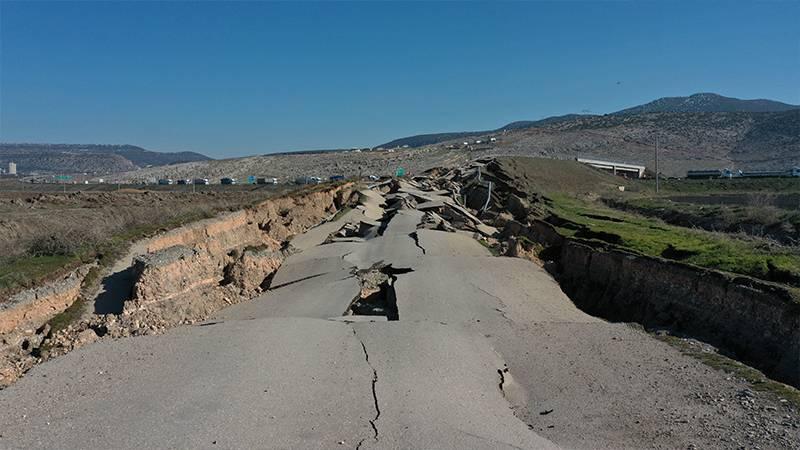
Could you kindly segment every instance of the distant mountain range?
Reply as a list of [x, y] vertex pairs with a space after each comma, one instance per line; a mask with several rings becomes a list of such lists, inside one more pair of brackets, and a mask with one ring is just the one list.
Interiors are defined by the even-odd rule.
[[[685, 97], [664, 97], [643, 105], [636, 106], [608, 114], [605, 116], [616, 116], [657, 113], [704, 113], [727, 112], [759, 113], [772, 112], [784, 112], [794, 110], [800, 110], [800, 105], [793, 105], [771, 100], [760, 99], [746, 100], [728, 97], [712, 93], [700, 93]], [[561, 116], [556, 116], [534, 121], [516, 121], [494, 130], [451, 132], [417, 135], [397, 139], [378, 146], [385, 148], [392, 148], [405, 146], [416, 147], [470, 137], [487, 135], [506, 131], [545, 127], [589, 117], [598, 117], [593, 115], [569, 114]]]
[[5, 143], [0, 143], [0, 167], [7, 167], [8, 162], [15, 162], [19, 172], [26, 173], [34, 172], [47, 173], [86, 173], [103, 174], [123, 172], [151, 166], [161, 166], [187, 162], [204, 161], [212, 158], [193, 152], [155, 152], [131, 145], [67, 144]]
[[442, 142], [458, 139], [497, 133], [507, 130], [515, 130], [545, 126], [574, 119], [584, 115], [569, 114], [562, 116], [555, 116], [535, 121], [519, 121], [510, 123], [500, 128], [493, 130], [437, 133], [418, 135], [397, 139], [378, 146], [378, 148], [391, 148], [402, 147], [406, 145], [410, 147], [418, 147], [435, 144]]

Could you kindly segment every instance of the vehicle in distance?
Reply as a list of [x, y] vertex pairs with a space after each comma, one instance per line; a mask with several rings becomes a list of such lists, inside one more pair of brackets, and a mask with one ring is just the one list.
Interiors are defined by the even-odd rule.
[[194, 180], [194, 184], [197, 185], [209, 185], [210, 183], [208, 179], [206, 178], [198, 178]]
[[234, 185], [236, 184], [236, 180], [235, 178], [225, 177], [226, 178], [221, 178], [220, 183], [223, 185]]
[[177, 180], [177, 182], [178, 185], [187, 185], [192, 184], [192, 181], [189, 179], [181, 179]]
[[320, 177], [312, 176], [302, 176], [295, 179], [295, 183], [298, 184], [302, 185], [307, 184], [318, 184], [322, 182], [322, 180]]
[[330, 181], [341, 181], [345, 179], [346, 178], [342, 175], [334, 175], [329, 177]]
[[263, 178], [263, 177], [257, 179], [257, 184], [271, 184], [275, 185], [279, 183], [278, 182], [277, 178]]
[[159, 179], [158, 181], [158, 185], [171, 185], [173, 184], [173, 180], [171, 179]]

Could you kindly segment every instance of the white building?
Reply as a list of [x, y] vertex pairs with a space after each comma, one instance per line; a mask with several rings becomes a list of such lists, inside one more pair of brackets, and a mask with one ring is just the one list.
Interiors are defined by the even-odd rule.
[[645, 166], [623, 163], [597, 160], [580, 158], [576, 158], [577, 161], [599, 169], [606, 170], [616, 175], [630, 175], [636, 178], [642, 178], [645, 171]]
[[12, 162], [9, 162], [8, 167], [8, 174], [11, 175], [16, 175], [17, 173], [17, 167], [16, 163]]

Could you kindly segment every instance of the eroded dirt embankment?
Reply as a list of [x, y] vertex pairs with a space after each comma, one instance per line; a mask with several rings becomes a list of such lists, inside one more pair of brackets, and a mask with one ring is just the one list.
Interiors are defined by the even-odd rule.
[[533, 220], [526, 225], [513, 221], [507, 224], [503, 234], [507, 236], [522, 236], [526, 241], [539, 243], [546, 248], [540, 255], [550, 261], [546, 266], [572, 300], [587, 313], [613, 321], [636, 322], [650, 329], [665, 329], [712, 344], [728, 354], [761, 370], [773, 378], [800, 388], [800, 304], [786, 287], [743, 276], [738, 276], [664, 259], [636, 254], [592, 241], [563, 237], [549, 224], [541, 220]]
[[24, 330], [27, 326], [36, 328], [48, 320], [55, 314], [64, 310], [72, 304], [80, 293], [81, 284], [91, 266], [85, 265], [71, 272], [62, 278], [32, 289], [23, 291], [13, 296], [6, 302], [0, 304], [0, 335], [6, 335], [18, 330]]
[[352, 184], [269, 200], [249, 209], [232, 213], [220, 218], [205, 220], [171, 231], [149, 241], [146, 246], [148, 252], [133, 259], [133, 275], [132, 297], [124, 303], [122, 315], [110, 318], [105, 329], [113, 335], [145, 334], [178, 324], [200, 320], [222, 307], [251, 298], [269, 285], [269, 279], [292, 249], [289, 238], [305, 231], [330, 217], [340, 208], [350, 202], [353, 191]]
[[[79, 321], [55, 333], [45, 323], [71, 306], [81, 294], [82, 282], [88, 269], [82, 268], [63, 280], [20, 294], [0, 314], [0, 386], [9, 384], [37, 362], [69, 351], [103, 336], [115, 337], [157, 333], [172, 326], [201, 320], [223, 307], [252, 298], [268, 287], [271, 277], [292, 249], [290, 239], [329, 218], [341, 208], [355, 201], [354, 185], [348, 184], [300, 192], [264, 201], [250, 208], [187, 225], [135, 244], [144, 251], [134, 256], [127, 270], [128, 276], [120, 277], [119, 272], [107, 275], [101, 282], [106, 291], [103, 309], [117, 312], [109, 314], [88, 313]], [[114, 298], [106, 298], [111, 291]]]

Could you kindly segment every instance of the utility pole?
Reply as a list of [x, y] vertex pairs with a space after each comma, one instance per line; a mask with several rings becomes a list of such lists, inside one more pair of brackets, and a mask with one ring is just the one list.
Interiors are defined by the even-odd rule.
[[656, 138], [655, 149], [655, 169], [656, 193], [659, 193], [659, 169], [658, 148], [659, 140], [657, 134]]

